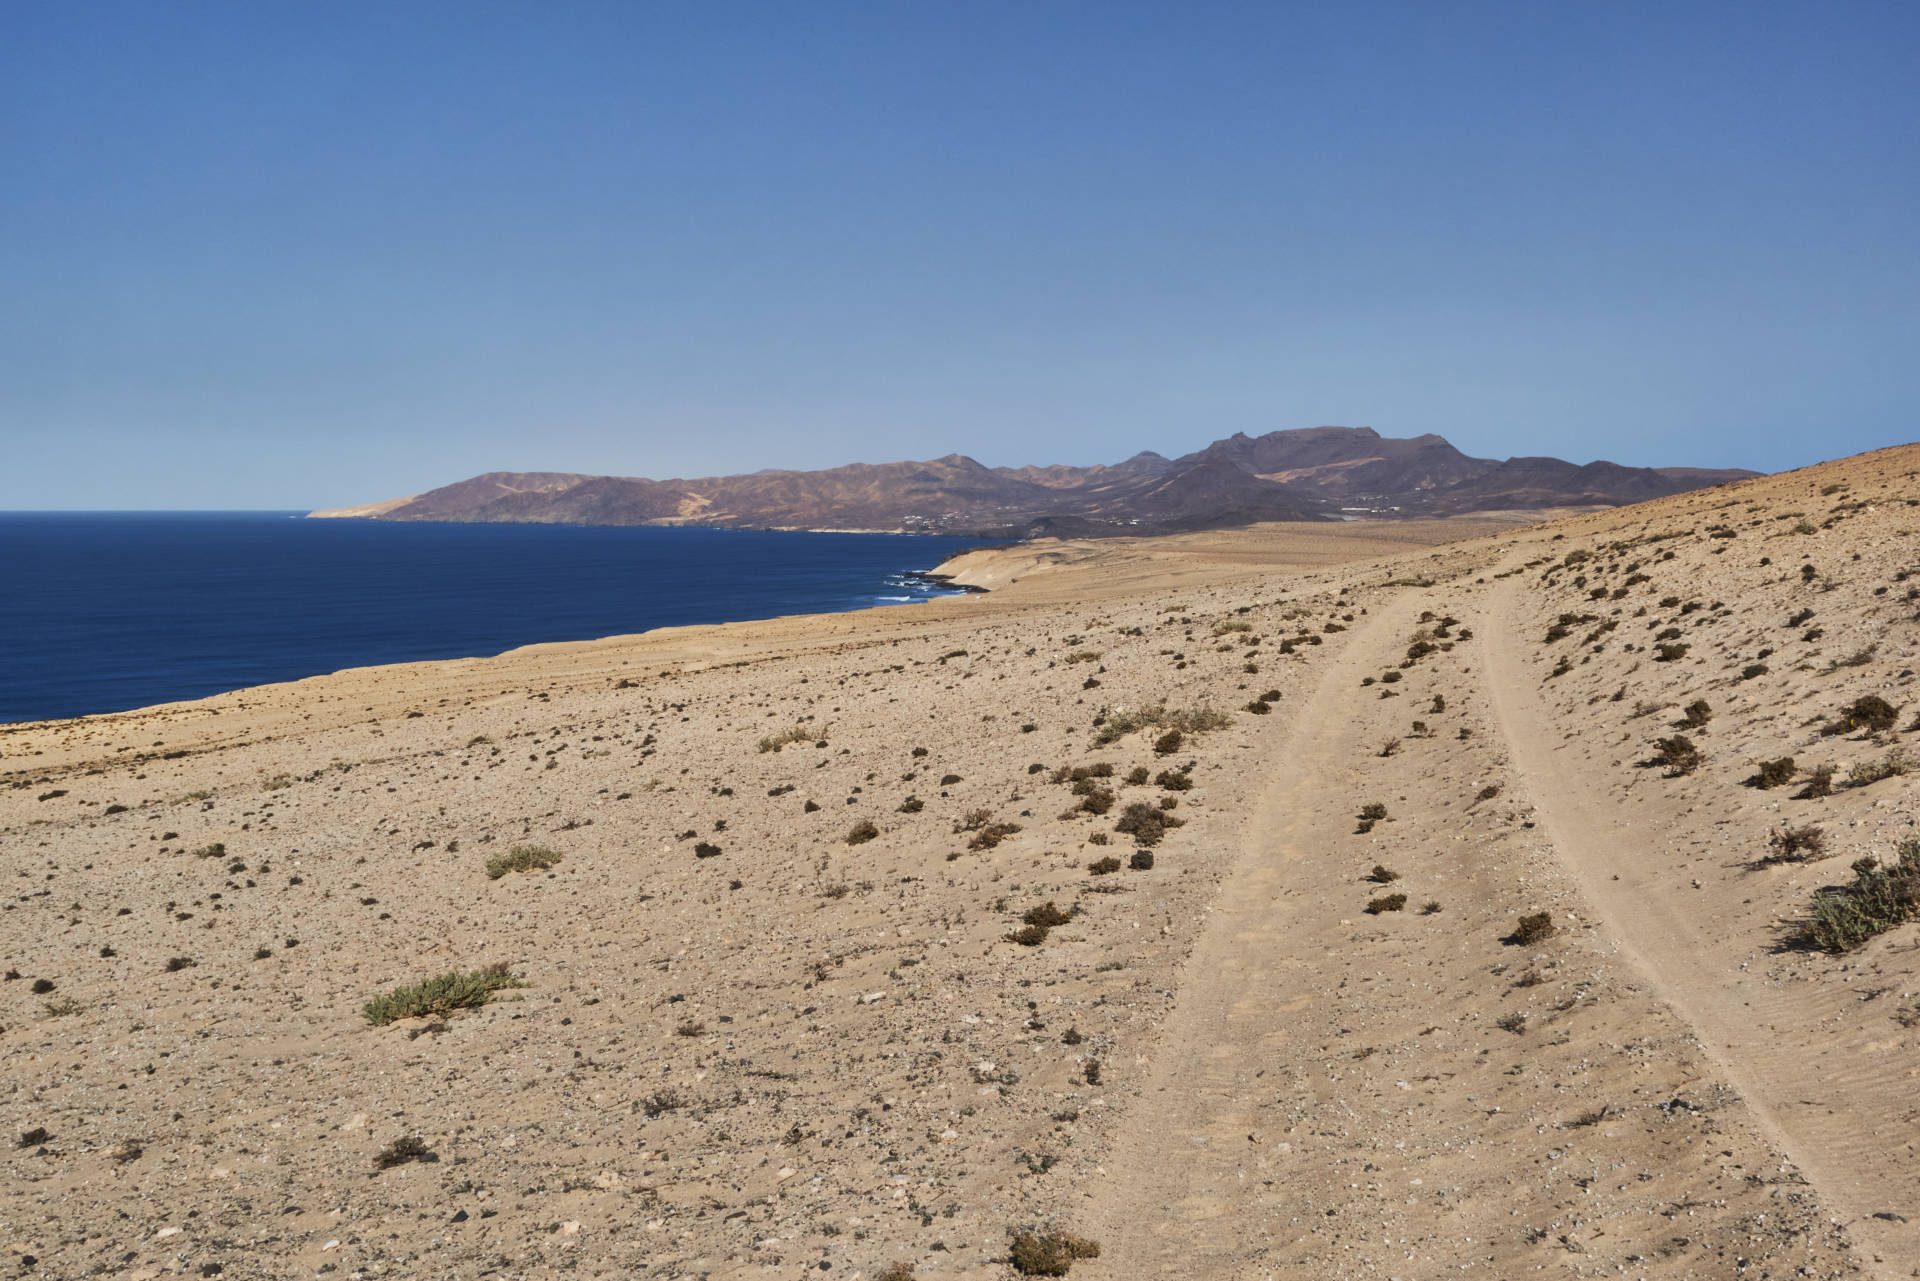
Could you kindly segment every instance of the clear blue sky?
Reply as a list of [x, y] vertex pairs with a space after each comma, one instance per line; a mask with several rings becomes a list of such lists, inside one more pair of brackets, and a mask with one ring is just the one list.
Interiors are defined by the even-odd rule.
[[566, 3], [99, 3], [17, 0], [0, 8], [0, 507], [320, 507], [411, 492], [494, 468], [668, 476], [968, 453], [990, 464], [1114, 461], [1145, 447], [1176, 455], [1226, 433], [1334, 423], [1446, 435], [1468, 452], [1777, 469], [1920, 437], [1920, 4], [1892, 3], [1047, 3]]

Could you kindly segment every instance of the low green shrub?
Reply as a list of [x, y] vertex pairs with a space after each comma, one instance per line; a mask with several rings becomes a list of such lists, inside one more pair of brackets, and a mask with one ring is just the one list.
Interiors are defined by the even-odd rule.
[[405, 1018], [447, 1014], [460, 1009], [475, 1008], [485, 1004], [498, 991], [526, 986], [503, 962], [465, 973], [456, 970], [416, 984], [400, 987], [363, 1005], [363, 1015], [372, 1025], [383, 1025]]
[[1008, 1259], [1016, 1273], [1025, 1276], [1059, 1277], [1067, 1275], [1073, 1263], [1080, 1259], [1100, 1257], [1099, 1243], [1051, 1228], [1043, 1231], [1024, 1231], [1013, 1235]]
[[1863, 666], [1872, 661], [1877, 654], [1878, 644], [1872, 643], [1846, 656], [1832, 660], [1826, 671], [1830, 672], [1843, 668], [1850, 668]]
[[[1109, 714], [1102, 720], [1093, 737], [1094, 745], [1103, 745], [1117, 741], [1129, 734], [1148, 728], [1157, 728], [1186, 735], [1221, 729], [1231, 724], [1231, 718], [1225, 714], [1205, 706], [1183, 709], [1169, 709], [1159, 703], [1135, 710]], [[1178, 750], [1178, 743], [1161, 754]]]
[[1901, 843], [1896, 863], [1884, 865], [1870, 855], [1852, 864], [1853, 879], [1848, 884], [1817, 889], [1812, 897], [1809, 918], [1802, 929], [1805, 943], [1835, 953], [1847, 951], [1920, 915], [1920, 838], [1909, 837]]
[[403, 1136], [375, 1156], [373, 1164], [378, 1172], [409, 1163], [433, 1163], [439, 1160], [439, 1156], [428, 1148], [424, 1141], [416, 1136]]
[[1084, 791], [1083, 785], [1091, 785], [1093, 781], [1112, 777], [1115, 772], [1114, 766], [1108, 762], [1094, 762], [1086, 765], [1070, 767], [1063, 766], [1056, 769], [1049, 779], [1055, 784], [1068, 783], [1074, 784], [1076, 792]]
[[1513, 945], [1527, 946], [1553, 936], [1557, 931], [1548, 912], [1520, 916], [1515, 928], [1505, 941]]
[[968, 844], [969, 850], [991, 850], [1008, 837], [1023, 830], [1019, 824], [1007, 822], [991, 824], [979, 830]]
[[1863, 787], [1890, 777], [1903, 776], [1913, 771], [1913, 763], [1903, 748], [1897, 748], [1879, 760], [1858, 762], [1849, 768], [1848, 786]]
[[1116, 798], [1112, 790], [1095, 786], [1084, 793], [1078, 807], [1078, 811], [1098, 816], [1106, 814], [1111, 808]]
[[1818, 799], [1831, 796], [1833, 788], [1833, 777], [1837, 768], [1829, 762], [1813, 768], [1807, 784], [1800, 793], [1796, 794], [1798, 799]]
[[1826, 843], [1823, 829], [1815, 824], [1796, 827], [1786, 827], [1772, 832], [1769, 837], [1769, 853], [1759, 861], [1763, 864], [1787, 862], [1804, 862], [1816, 860], [1825, 853]]
[[493, 857], [487, 861], [485, 868], [488, 879], [497, 880], [511, 873], [523, 873], [550, 868], [563, 859], [557, 852], [542, 846], [520, 845], [511, 848], [507, 853]]
[[1072, 919], [1072, 913], [1058, 909], [1053, 901], [1049, 901], [1028, 910], [1022, 917], [1023, 922], [1028, 925], [1051, 927], [1066, 924]]
[[1704, 762], [1704, 755], [1693, 741], [1682, 734], [1656, 740], [1657, 759], [1668, 767], [1670, 777], [1692, 774]]
[[757, 747], [760, 753], [778, 752], [788, 745], [815, 740], [816, 732], [803, 725], [797, 724], [776, 734], [760, 739]]
[[1823, 735], [1831, 736], [1863, 730], [1870, 733], [1881, 733], [1893, 728], [1898, 710], [1880, 696], [1871, 694], [1857, 698], [1820, 729]]
[[1135, 802], [1128, 805], [1114, 830], [1132, 836], [1137, 845], [1148, 846], [1158, 845], [1168, 829], [1182, 825], [1182, 821], [1156, 806], [1141, 802]]

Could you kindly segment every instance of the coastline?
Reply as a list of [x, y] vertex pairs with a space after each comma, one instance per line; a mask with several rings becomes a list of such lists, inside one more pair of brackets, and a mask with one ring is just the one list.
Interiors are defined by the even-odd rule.
[[[996, 547], [970, 548], [920, 573], [961, 593], [916, 603], [910, 610], [884, 604], [836, 612], [669, 626], [580, 640], [537, 641], [491, 654], [361, 665], [194, 698], [63, 719], [0, 723], [0, 779], [23, 768], [50, 768], [65, 760], [92, 759], [104, 751], [141, 752], [151, 731], [187, 736], [186, 751], [269, 738], [335, 723], [335, 709], [358, 705], [355, 716], [377, 718], [471, 697], [475, 689], [499, 681], [573, 690], [631, 676], [630, 667], [666, 677], [772, 662], [852, 645], [883, 645], [922, 635], [943, 634], [1006, 616], [1095, 603], [1151, 590], [1221, 585], [1274, 571], [1300, 571], [1380, 554], [1402, 555], [1512, 527], [1462, 521], [1382, 522], [1379, 525], [1270, 524], [1196, 534], [1089, 540], [1039, 539]], [[180, 738], [168, 737], [163, 751], [183, 750]]]
[[559, 640], [595, 640], [668, 626], [703, 625], [919, 603], [972, 590], [928, 576], [944, 556], [979, 545], [971, 540], [727, 531], [388, 526], [288, 520], [267, 513], [85, 514], [73, 518], [23, 519], [9, 527], [7, 585], [19, 604], [0, 676], [0, 722], [11, 724], [129, 711], [364, 666], [496, 656], [516, 647]]
[[[1897, 654], [1831, 679], [1805, 661], [1745, 686], [1714, 684], [1708, 766], [1687, 780], [1636, 771], [1618, 736], [1661, 734], [1616, 689], [1677, 707], [1700, 691], [1694, 664], [1639, 665], [1638, 646], [1541, 643], [1554, 620], [1643, 568], [1614, 610], [1690, 591], [1749, 617], [1682, 616], [1699, 650], [1786, 617], [1803, 581], [1759, 562], [1782, 545], [1717, 537], [1719, 510], [1751, 503], [1758, 534], [1809, 485], [1797, 476], [1639, 511], [1533, 526], [1276, 527], [1126, 542], [1045, 542], [961, 553], [928, 571], [991, 589], [925, 603], [524, 646], [493, 657], [372, 667], [0, 735], [0, 825], [17, 871], [0, 1042], [30, 1160], [68, 1190], [23, 1178], [0, 1191], [28, 1246], [71, 1253], [74, 1271], [127, 1272], [121, 1242], [169, 1240], [166, 1258], [284, 1272], [372, 1271], [404, 1253], [438, 1275], [492, 1266], [745, 1279], [829, 1261], [832, 1274], [1005, 1277], [1009, 1234], [1051, 1222], [1104, 1243], [1075, 1276], [1321, 1274], [1352, 1255], [1354, 1210], [1441, 1262], [1523, 1272], [1539, 1255], [1512, 1223], [1551, 1222], [1572, 1194], [1528, 1170], [1617, 1168], [1578, 1203], [1599, 1264], [1651, 1257], [1672, 1230], [1648, 1205], [1686, 1201], [1691, 1233], [1776, 1271], [1845, 1272], [1854, 1235], [1901, 1258], [1904, 1227], [1861, 1222], [1904, 1157], [1858, 1144], [1863, 1119], [1896, 1114], [1908, 1090], [1896, 1055], [1861, 1064], [1862, 1111], [1785, 1110], [1824, 1064], [1780, 1047], [1885, 1034], [1885, 1009], [1842, 1000], [1847, 968], [1799, 954], [1748, 966], [1806, 890], [1727, 862], [1722, 846], [1763, 850], [1778, 802], [1736, 784], [1808, 716], [1885, 679]], [[1880, 636], [1906, 508], [1854, 500], [1812, 549], [1836, 571], [1820, 610], [1833, 656]], [[1910, 830], [1886, 782], [1811, 803], [1855, 858]], [[364, 1012], [384, 995], [497, 966], [513, 981], [483, 1005], [378, 1022]], [[273, 1215], [270, 1233], [196, 1234], [242, 1201]], [[1503, 940], [1519, 918], [1546, 911], [1558, 930], [1521, 954]], [[1804, 1155], [1872, 1162], [1870, 1198]], [[1693, 935], [1669, 933], [1647, 902], [1701, 904]], [[1899, 947], [1863, 955], [1907, 991], [1914, 960]], [[1358, 1162], [1388, 1163], [1388, 1201], [1353, 1187]], [[1862, 469], [1852, 492], [1872, 500], [1903, 483]], [[381, 1164], [403, 1139], [438, 1163]], [[1648, 1277], [1690, 1275], [1692, 1251]]]

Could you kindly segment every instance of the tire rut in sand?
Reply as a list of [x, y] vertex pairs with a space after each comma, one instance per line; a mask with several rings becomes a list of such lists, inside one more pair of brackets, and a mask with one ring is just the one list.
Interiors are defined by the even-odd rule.
[[[1426, 1276], [1461, 1270], [1486, 1274], [1638, 1275], [1657, 1281], [1718, 1275], [1863, 1275], [1858, 1251], [1830, 1221], [1829, 1205], [1783, 1163], [1777, 1133], [1702, 1056], [1697, 1028], [1649, 993], [1646, 972], [1612, 944], [1572, 870], [1535, 823], [1534, 787], [1556, 811], [1561, 797], [1531, 766], [1539, 744], [1509, 739], [1500, 710], [1530, 692], [1499, 653], [1513, 638], [1493, 621], [1483, 587], [1458, 581], [1363, 597], [1368, 609], [1284, 723], [1245, 767], [1264, 778], [1149, 1054], [1109, 1067], [1130, 1098], [1103, 1158], [1064, 1219], [1104, 1248], [1073, 1275], [1100, 1279]], [[1505, 943], [1516, 917], [1545, 907], [1570, 924], [1552, 943], [1528, 949]], [[1449, 611], [1471, 617], [1473, 636], [1448, 637]], [[1373, 896], [1400, 900], [1376, 916]]]
[[1288, 1036], [1289, 1018], [1316, 997], [1287, 978], [1299, 963], [1285, 888], [1327, 820], [1322, 797], [1339, 792], [1360, 738], [1346, 712], [1362, 674], [1376, 669], [1395, 652], [1418, 600], [1409, 596], [1377, 611], [1359, 625], [1306, 701], [1295, 708], [1282, 745], [1262, 763], [1272, 780], [1243, 829], [1240, 854], [1217, 894], [1207, 926], [1185, 966], [1178, 1002], [1164, 1027], [1144, 1089], [1115, 1140], [1093, 1218], [1104, 1250], [1099, 1262], [1078, 1270], [1099, 1277], [1225, 1277], [1235, 1275], [1254, 1249], [1259, 1225], [1282, 1212], [1290, 1195], [1285, 1187], [1257, 1176], [1252, 1138], [1255, 1079]]
[[1890, 1146], [1866, 1118], [1900, 1112], [1791, 1106], [1834, 1094], [1839, 1085], [1816, 1060], [1811, 1044], [1783, 1044], [1774, 1026], [1814, 1028], [1819, 1015], [1801, 1008], [1810, 996], [1766, 991], [1742, 975], [1740, 945], [1706, 932], [1659, 866], [1663, 833], [1604, 795], [1603, 785], [1575, 767], [1575, 736], [1555, 724], [1535, 676], [1522, 659], [1516, 580], [1494, 588], [1479, 626], [1487, 639], [1482, 683], [1489, 710], [1557, 862], [1571, 875], [1625, 961], [1672, 1012], [1692, 1029], [1703, 1053], [1741, 1098], [1761, 1136], [1799, 1169], [1823, 1204], [1875, 1251], [1882, 1266], [1869, 1275], [1894, 1277], [1888, 1260], [1902, 1257], [1891, 1226], [1873, 1218], [1886, 1196]]

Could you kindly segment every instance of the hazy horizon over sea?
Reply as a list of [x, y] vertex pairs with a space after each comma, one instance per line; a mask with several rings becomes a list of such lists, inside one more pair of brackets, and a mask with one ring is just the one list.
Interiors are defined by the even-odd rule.
[[796, 533], [686, 528], [414, 523], [304, 519], [304, 512], [0, 512], [0, 723], [119, 711], [359, 666], [489, 655], [537, 642], [592, 639], [678, 625], [726, 622], [916, 602], [952, 593], [913, 575], [982, 540], [918, 535]]

